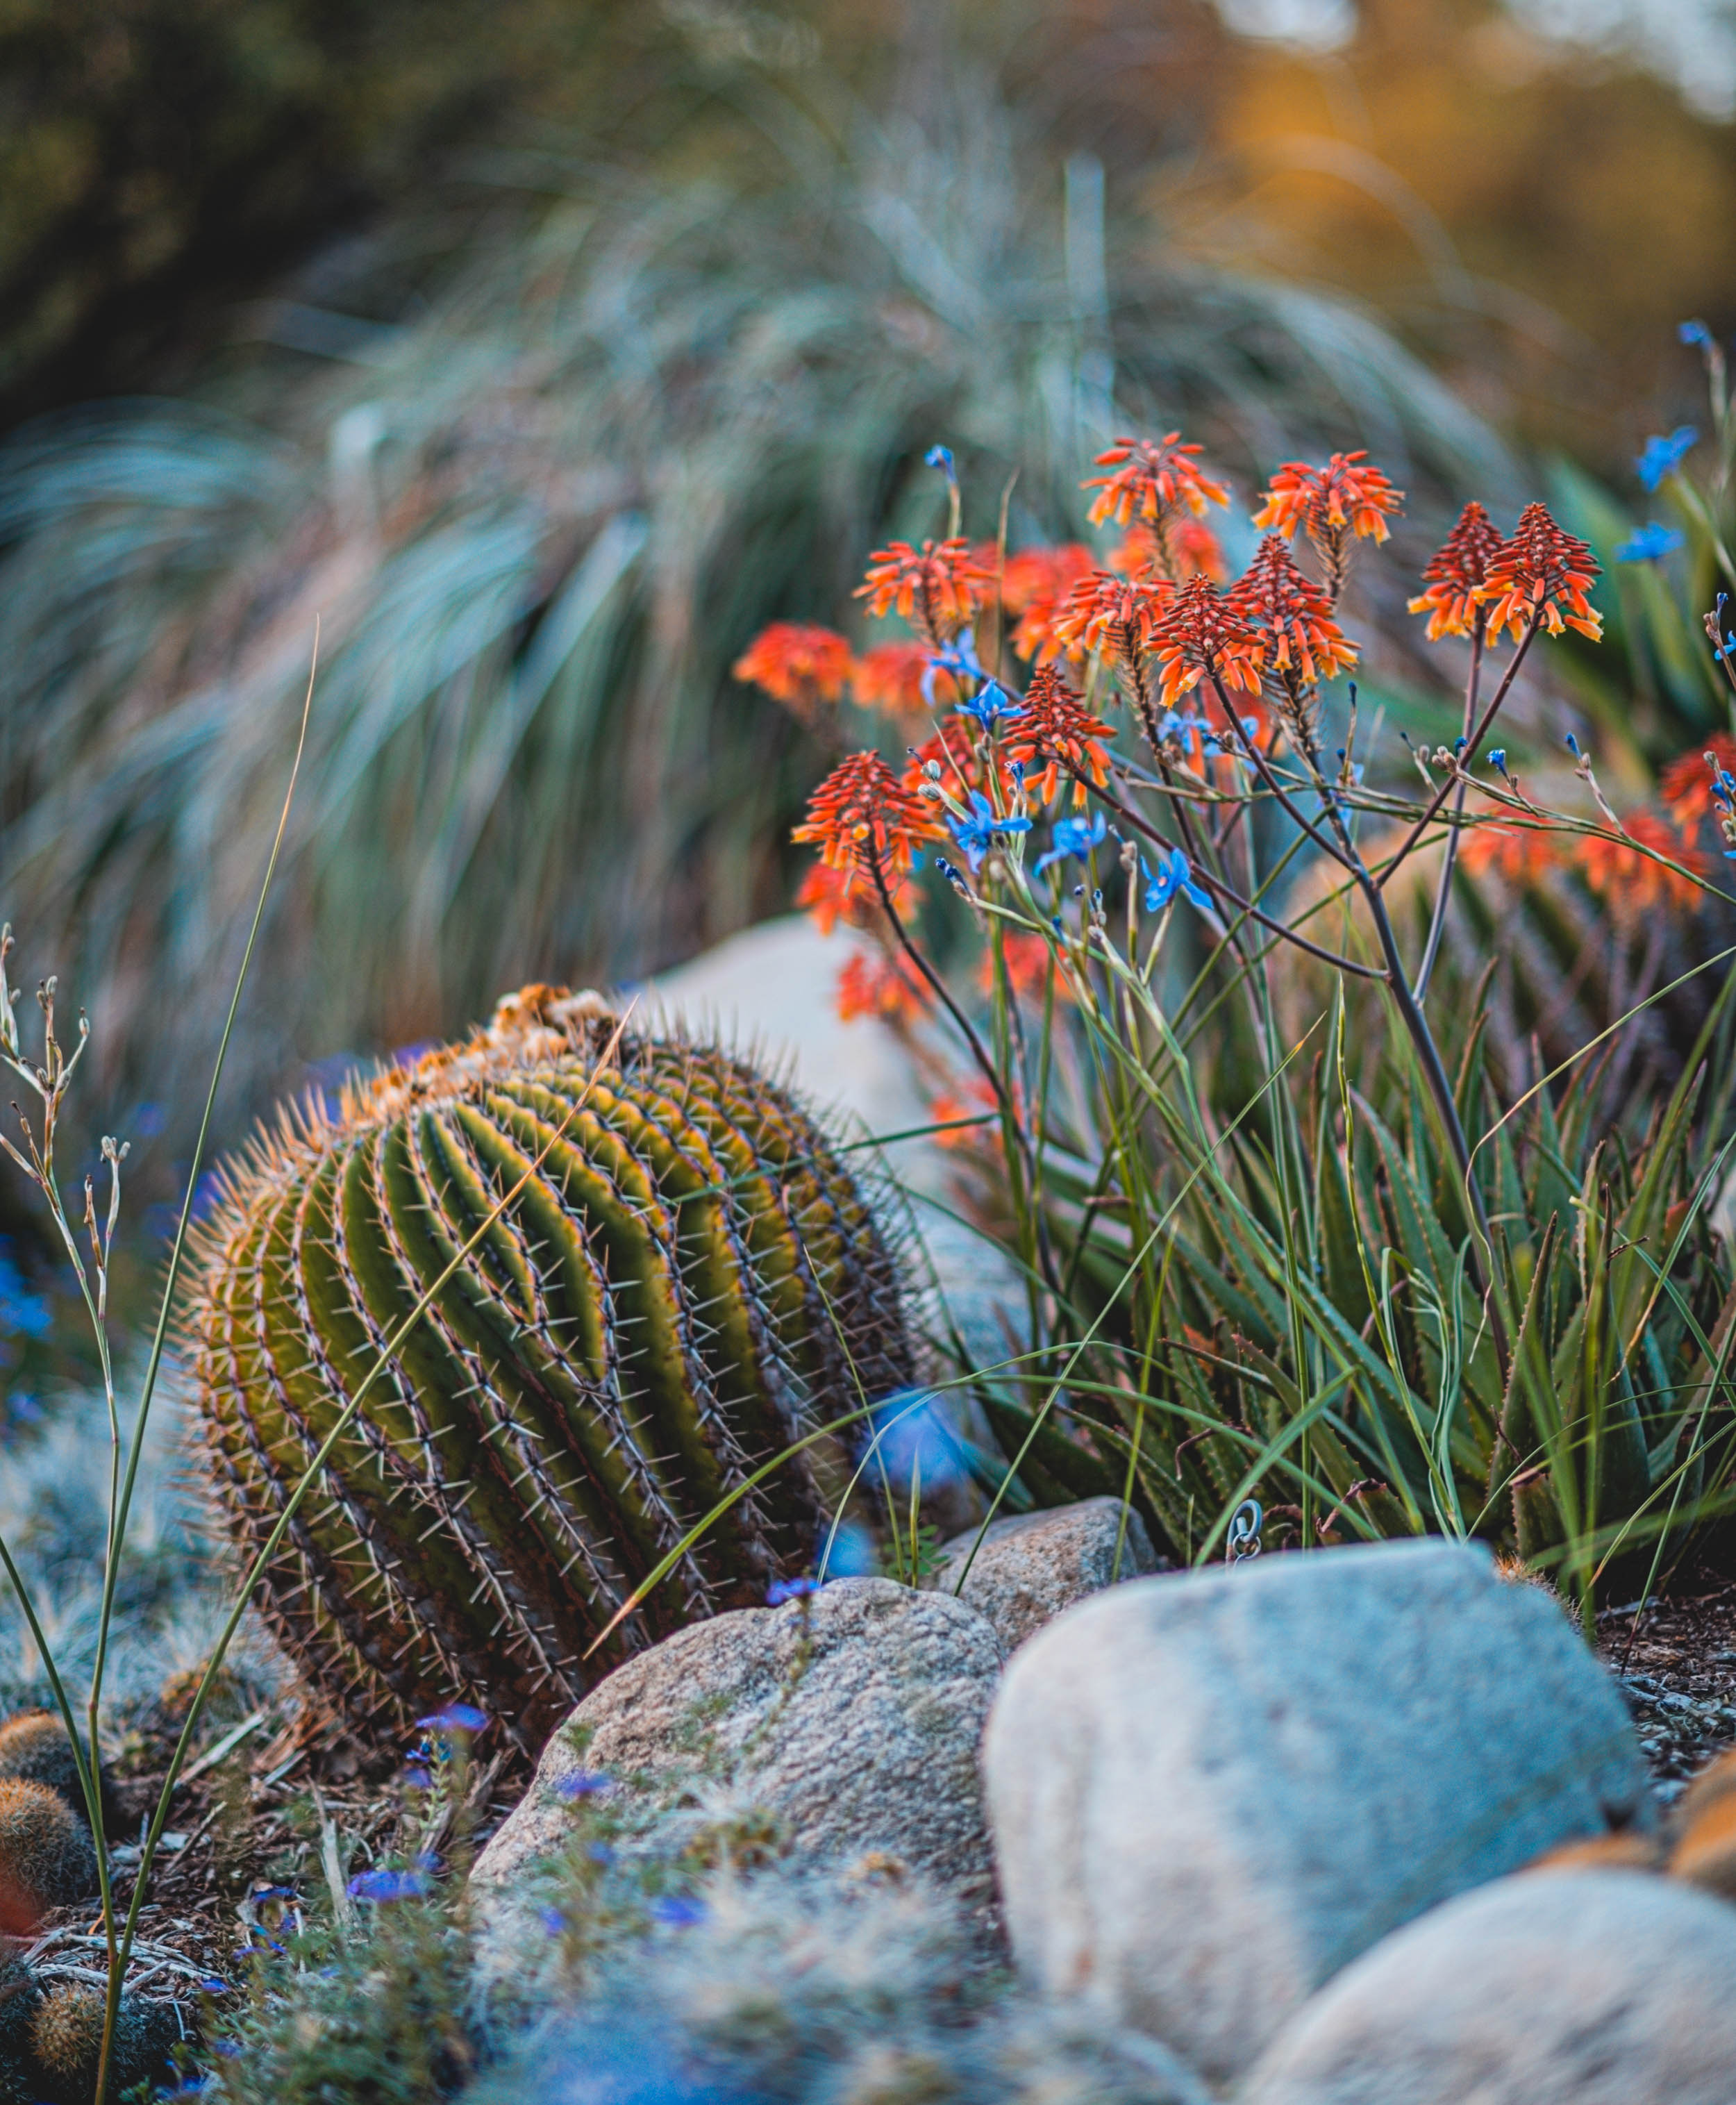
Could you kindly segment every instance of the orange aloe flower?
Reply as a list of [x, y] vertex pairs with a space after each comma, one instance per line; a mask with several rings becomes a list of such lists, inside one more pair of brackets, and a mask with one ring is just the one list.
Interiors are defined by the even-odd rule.
[[1054, 632], [1054, 620], [1073, 584], [1093, 568], [1092, 552], [1080, 544], [1071, 543], [1026, 550], [1008, 558], [1002, 581], [1003, 605], [1008, 614], [1019, 617], [1011, 640], [1019, 656], [1041, 664], [1060, 654], [1061, 646]]
[[1128, 579], [1100, 570], [1076, 581], [1053, 624], [1055, 634], [1064, 644], [1078, 647], [1082, 652], [1102, 650], [1133, 668], [1150, 642], [1158, 611], [1174, 594], [1176, 588], [1162, 579]]
[[[1049, 943], [1039, 934], [1014, 931], [1003, 935], [1002, 944], [1008, 981], [1015, 996], [1038, 1003], [1044, 998], [1051, 953]], [[978, 965], [978, 981], [984, 994], [993, 994], [995, 984], [994, 956], [992, 945], [984, 949]], [[1070, 998], [1070, 988], [1064, 972], [1056, 972], [1055, 985], [1058, 998]]]
[[1511, 885], [1523, 885], [1540, 878], [1551, 868], [1555, 858], [1551, 836], [1546, 829], [1481, 821], [1459, 832], [1458, 860], [1472, 876], [1490, 872]]
[[914, 865], [916, 842], [940, 837], [940, 829], [927, 803], [904, 784], [877, 752], [852, 754], [835, 767], [810, 798], [808, 820], [792, 830], [792, 840], [816, 844], [827, 866], [847, 876], [846, 895], [860, 885], [878, 896], [878, 878], [890, 887]]
[[1331, 543], [1349, 529], [1358, 538], [1371, 537], [1379, 542], [1389, 538], [1386, 516], [1399, 512], [1404, 495], [1378, 468], [1365, 466], [1366, 450], [1333, 454], [1323, 467], [1294, 461], [1283, 464], [1274, 475], [1253, 524], [1289, 538], [1301, 527], [1317, 546]]
[[1474, 500], [1466, 503], [1447, 539], [1421, 572], [1425, 591], [1408, 602], [1409, 612], [1430, 614], [1425, 636], [1431, 641], [1447, 635], [1470, 635], [1476, 622], [1476, 596], [1487, 579], [1490, 565], [1502, 547], [1502, 536], [1481, 504]]
[[1168, 576], [1176, 583], [1201, 574], [1220, 584], [1226, 580], [1229, 571], [1217, 535], [1205, 521], [1186, 515], [1165, 524], [1160, 539], [1158, 530], [1137, 521], [1108, 556], [1109, 568], [1135, 578]]
[[774, 699], [804, 715], [811, 712], [817, 704], [838, 702], [851, 675], [853, 662], [850, 647], [845, 637], [822, 626], [777, 621], [763, 629], [731, 668], [736, 680], [757, 686]]
[[1250, 624], [1232, 596], [1220, 593], [1205, 578], [1194, 578], [1171, 594], [1152, 627], [1152, 645], [1162, 667], [1162, 703], [1168, 709], [1209, 674], [1225, 687], [1258, 695], [1265, 642]]
[[1085, 705], [1082, 695], [1070, 686], [1055, 665], [1040, 666], [1031, 679], [1024, 695], [1023, 714], [1011, 720], [1005, 749], [1008, 759], [1040, 771], [1028, 775], [1027, 791], [1033, 799], [1047, 804], [1056, 796], [1063, 769], [1073, 779], [1073, 801], [1078, 806], [1086, 802], [1085, 777], [1100, 787], [1107, 780], [1109, 756], [1104, 742], [1113, 736], [1113, 727], [1095, 716]]
[[1263, 539], [1248, 570], [1231, 589], [1227, 597], [1238, 614], [1256, 630], [1263, 643], [1266, 668], [1278, 672], [1291, 671], [1310, 685], [1350, 669], [1357, 662], [1358, 649], [1334, 620], [1332, 605], [1326, 592], [1299, 570], [1283, 538], [1270, 534]]
[[1663, 771], [1659, 784], [1662, 800], [1689, 838], [1716, 809], [1713, 796], [1714, 778], [1707, 756], [1719, 770], [1736, 775], [1736, 741], [1723, 733], [1711, 735]]
[[849, 1021], [864, 1017], [876, 1018], [899, 1026], [908, 1026], [919, 1019], [930, 1003], [930, 991], [908, 968], [890, 959], [858, 950], [844, 963], [835, 984], [836, 1011], [841, 1021]]
[[1626, 916], [1649, 913], [1662, 906], [1694, 906], [1698, 901], [1701, 889], [1678, 870], [1667, 869], [1639, 851], [1648, 847], [1703, 877], [1707, 869], [1706, 858], [1653, 811], [1631, 811], [1622, 822], [1639, 847], [1585, 834], [1579, 841], [1579, 865], [1592, 890], [1604, 898], [1613, 910]]
[[944, 711], [956, 706], [959, 696], [957, 685], [949, 672], [936, 669], [933, 681], [934, 702], [931, 707], [922, 691], [922, 682], [933, 659], [932, 649], [924, 643], [900, 641], [873, 646], [855, 661], [852, 694], [859, 706], [880, 709], [895, 718], [926, 720], [935, 710]]
[[[878, 909], [877, 895], [864, 891], [851, 871], [833, 869], [823, 861], [815, 861], [808, 869], [796, 895], [796, 907], [808, 913], [821, 935], [829, 935], [840, 920], [856, 927], [868, 927], [874, 923]], [[899, 905], [908, 880], [903, 874], [890, 874], [887, 885], [895, 906]]]
[[969, 541], [960, 538], [937, 543], [926, 539], [919, 551], [908, 542], [893, 542], [872, 555], [865, 580], [855, 596], [868, 599], [868, 613], [880, 618], [894, 609], [936, 645], [952, 640], [971, 620], [985, 588], [994, 583], [994, 572], [981, 566]]
[[1493, 643], [1505, 627], [1519, 640], [1538, 614], [1549, 633], [1558, 636], [1569, 626], [1595, 641], [1601, 637], [1601, 618], [1585, 597], [1600, 570], [1587, 543], [1560, 528], [1542, 503], [1526, 506], [1512, 534], [1491, 557], [1484, 582], [1475, 592], [1475, 600], [1486, 608], [1486, 639]]
[[1180, 511], [1203, 516], [1209, 503], [1227, 507], [1229, 498], [1228, 489], [1205, 476], [1196, 461], [1202, 447], [1179, 443], [1180, 431], [1171, 431], [1157, 441], [1120, 438], [1096, 458], [1096, 465], [1113, 469], [1113, 474], [1087, 480], [1081, 487], [1098, 491], [1087, 516], [1093, 525], [1111, 518], [1124, 527], [1137, 519], [1154, 524]]

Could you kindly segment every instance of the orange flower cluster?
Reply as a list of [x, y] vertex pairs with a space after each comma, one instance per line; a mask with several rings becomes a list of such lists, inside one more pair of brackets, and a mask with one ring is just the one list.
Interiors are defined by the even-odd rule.
[[1274, 474], [1253, 523], [1289, 539], [1300, 527], [1318, 547], [1334, 543], [1348, 529], [1358, 538], [1388, 539], [1387, 516], [1399, 512], [1404, 495], [1378, 468], [1365, 466], [1366, 450], [1333, 454], [1323, 467], [1294, 461], [1283, 464]]
[[1681, 871], [1666, 868], [1639, 850], [1649, 849], [1702, 877], [1707, 872], [1705, 858], [1655, 814], [1642, 811], [1630, 814], [1622, 823], [1636, 847], [1598, 837], [1582, 837], [1579, 846], [1581, 866], [1587, 884], [1625, 915], [1640, 914], [1662, 906], [1691, 907], [1699, 900], [1699, 888]]
[[1053, 624], [1055, 634], [1063, 644], [1077, 648], [1081, 654], [1102, 650], [1131, 666], [1149, 645], [1158, 611], [1176, 589], [1165, 580], [1154, 579], [1126, 579], [1100, 569], [1077, 582]]
[[995, 1126], [980, 1123], [965, 1125], [958, 1122], [968, 1120], [980, 1120], [984, 1112], [997, 1112], [998, 1106], [993, 1091], [980, 1077], [973, 1076], [964, 1084], [965, 1095], [946, 1091], [930, 1100], [928, 1116], [935, 1126], [951, 1126], [953, 1129], [932, 1134], [935, 1144], [944, 1148], [956, 1149], [999, 1146], [1000, 1136]]
[[1195, 458], [1203, 450], [1198, 445], [1180, 445], [1179, 431], [1171, 431], [1157, 441], [1120, 438], [1096, 458], [1097, 466], [1113, 468], [1113, 474], [1087, 480], [1081, 487], [1098, 491], [1087, 516], [1094, 525], [1110, 518], [1125, 527], [1136, 519], [1154, 524], [1180, 510], [1203, 516], [1208, 503], [1227, 507], [1229, 491], [1203, 474]]
[[1487, 579], [1490, 565], [1502, 547], [1502, 536], [1483, 506], [1474, 500], [1466, 503], [1447, 539], [1421, 572], [1425, 592], [1408, 601], [1409, 612], [1430, 614], [1426, 636], [1431, 641], [1446, 635], [1469, 635], [1475, 625], [1477, 596]]
[[[1015, 931], [1003, 935], [1002, 947], [1008, 981], [1015, 995], [1027, 1001], [1039, 1002], [1045, 997], [1051, 947], [1041, 935]], [[985, 949], [978, 964], [979, 985], [985, 994], [993, 994], [995, 984], [994, 956], [992, 946]], [[1057, 998], [1071, 999], [1071, 990], [1065, 973], [1057, 972], [1055, 982]]]
[[1601, 637], [1601, 618], [1585, 597], [1600, 570], [1587, 543], [1560, 528], [1542, 503], [1526, 506], [1512, 534], [1490, 557], [1485, 579], [1475, 597], [1486, 609], [1486, 640], [1493, 643], [1505, 627], [1519, 640], [1538, 615], [1551, 635], [1560, 635], [1566, 625], [1595, 641]]
[[1136, 579], [1167, 576], [1175, 583], [1200, 574], [1220, 583], [1226, 580], [1229, 570], [1217, 534], [1203, 520], [1185, 516], [1166, 523], [1161, 532], [1142, 522], [1136, 522], [1108, 556], [1109, 568]]
[[839, 701], [855, 668], [850, 648], [844, 637], [819, 625], [777, 622], [763, 629], [731, 668], [736, 680], [756, 686], [778, 701], [804, 714], [819, 703]]
[[1662, 799], [1685, 833], [1691, 834], [1714, 813], [1713, 778], [1707, 755], [1719, 769], [1736, 775], [1736, 741], [1722, 733], [1711, 735], [1693, 751], [1680, 757], [1664, 771], [1658, 782]]
[[[864, 892], [852, 871], [835, 869], [823, 861], [815, 861], [806, 873], [795, 897], [797, 908], [808, 912], [822, 935], [829, 935], [841, 919], [851, 927], [872, 927], [879, 912], [878, 894]], [[890, 873], [887, 887], [895, 907], [899, 905], [908, 879], [903, 873]]]
[[952, 674], [937, 670], [933, 679], [933, 705], [925, 699], [922, 685], [934, 655], [928, 645], [899, 641], [874, 646], [856, 660], [853, 683], [854, 699], [862, 708], [877, 708], [896, 718], [926, 720], [934, 709], [944, 710], [954, 707], [960, 696]]
[[1011, 720], [1005, 749], [1008, 759], [1042, 771], [1028, 775], [1027, 791], [1033, 799], [1047, 804], [1056, 795], [1064, 768], [1073, 780], [1073, 802], [1078, 806], [1086, 802], [1085, 778], [1100, 787], [1107, 780], [1109, 757], [1104, 741], [1113, 737], [1113, 727], [1095, 716], [1085, 705], [1082, 695], [1069, 685], [1056, 666], [1041, 665], [1031, 678], [1024, 699], [1023, 714]]
[[868, 599], [868, 613], [880, 618], [894, 609], [936, 645], [950, 640], [969, 623], [985, 588], [995, 583], [995, 572], [980, 561], [979, 553], [968, 541], [961, 537], [938, 543], [926, 539], [920, 551], [907, 542], [893, 542], [872, 555], [864, 582], [855, 596]]
[[872, 1017], [899, 1026], [907, 1026], [918, 1020], [930, 1003], [930, 991], [909, 969], [890, 959], [858, 950], [846, 961], [838, 975], [835, 988], [836, 1012], [842, 1021]]
[[1060, 654], [1062, 646], [1054, 632], [1054, 620], [1073, 584], [1093, 568], [1092, 552], [1081, 544], [1071, 543], [1022, 551], [1007, 560], [1002, 578], [1002, 601], [1006, 612], [1019, 618], [1011, 641], [1019, 656], [1041, 664]]
[[1257, 630], [1263, 641], [1266, 668], [1280, 673], [1289, 672], [1310, 685], [1350, 668], [1356, 662], [1358, 650], [1333, 619], [1332, 604], [1325, 592], [1299, 570], [1283, 538], [1270, 534], [1263, 539], [1248, 570], [1231, 589], [1228, 600], [1238, 615]]
[[1542, 876], [1555, 860], [1550, 834], [1545, 829], [1480, 822], [1460, 830], [1458, 859], [1466, 871], [1474, 875], [1492, 873], [1511, 885], [1522, 885]]
[[1231, 596], [1221, 593], [1205, 578], [1194, 578], [1170, 593], [1152, 624], [1151, 643], [1162, 666], [1162, 703], [1168, 709], [1209, 674], [1224, 686], [1258, 695], [1266, 645]]
[[860, 884], [877, 895], [877, 875], [889, 886], [913, 866], [917, 842], [939, 837], [940, 830], [926, 802], [904, 784], [877, 753], [870, 752], [851, 755], [835, 767], [810, 798], [808, 820], [792, 831], [793, 841], [815, 843], [826, 865], [846, 876], [846, 898]]

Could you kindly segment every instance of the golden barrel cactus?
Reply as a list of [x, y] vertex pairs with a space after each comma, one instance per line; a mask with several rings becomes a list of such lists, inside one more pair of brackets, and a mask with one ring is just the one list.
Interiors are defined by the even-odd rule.
[[869, 1196], [829, 1136], [789, 1093], [719, 1047], [625, 1034], [598, 997], [535, 986], [507, 999], [471, 1039], [345, 1088], [337, 1106], [298, 1106], [222, 1173], [220, 1200], [203, 1223], [187, 1313], [203, 1438], [222, 1515], [243, 1554], [257, 1552], [349, 1401], [374, 1377], [296, 1514], [261, 1588], [261, 1607], [278, 1634], [362, 1724], [396, 1723], [456, 1696], [482, 1703], [528, 1748], [618, 1658], [685, 1621], [752, 1602], [812, 1559], [841, 1441], [789, 1455], [734, 1502], [590, 1660], [586, 1652], [654, 1568], [752, 1475], [819, 1426], [910, 1382], [913, 1366], [896, 1252]]

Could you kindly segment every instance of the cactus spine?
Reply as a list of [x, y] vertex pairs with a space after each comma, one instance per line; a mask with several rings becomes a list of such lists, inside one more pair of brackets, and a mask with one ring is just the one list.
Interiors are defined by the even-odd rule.
[[[257, 1549], [348, 1400], [385, 1354], [385, 1365], [292, 1522], [261, 1603], [279, 1633], [363, 1721], [397, 1722], [461, 1692], [484, 1702], [529, 1746], [620, 1656], [686, 1620], [761, 1599], [767, 1582], [807, 1562], [822, 1517], [824, 1457], [805, 1452], [744, 1491], [750, 1475], [818, 1425], [912, 1379], [896, 1259], [866, 1197], [824, 1134], [787, 1093], [716, 1048], [623, 1038], [597, 998], [534, 987], [508, 999], [471, 1040], [345, 1092], [337, 1115], [303, 1106], [226, 1172], [225, 1194], [207, 1226], [189, 1312], [206, 1443], [222, 1508], [243, 1551]], [[581, 1657], [646, 1575], [721, 1500], [742, 1494], [588, 1665]], [[434, 1299], [394, 1352], [387, 1344], [431, 1288]], [[440, 1276], [480, 1229], [481, 1239], [443, 1284]]]
[[97, 1888], [97, 1866], [91, 1832], [83, 1818], [48, 1785], [24, 1778], [0, 1779], [0, 1935], [27, 1934], [50, 1908], [87, 1898]]

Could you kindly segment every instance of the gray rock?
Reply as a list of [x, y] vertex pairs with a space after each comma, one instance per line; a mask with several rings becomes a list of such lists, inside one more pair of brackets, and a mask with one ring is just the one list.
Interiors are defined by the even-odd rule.
[[945, 1544], [930, 1583], [935, 1590], [957, 1596], [988, 1619], [1010, 1652], [1064, 1609], [1117, 1582], [1152, 1574], [1160, 1567], [1142, 1518], [1116, 1499], [1099, 1496], [1065, 1508], [997, 1519], [985, 1530], [971, 1529]]
[[1451, 1895], [1515, 1870], [1557, 1843], [1655, 1817], [1623, 1705], [1558, 1610], [1533, 1589], [1502, 1585], [1482, 1551], [1433, 1541], [1275, 1557], [1248, 1568], [1151, 1579], [1113, 1589], [1067, 1612], [1021, 1650], [1002, 1684], [985, 1739], [984, 1769], [1007, 1927], [1018, 1960], [1046, 1991], [1087, 1996], [1109, 2019], [1149, 2031], [1215, 2080], [1250, 2067], [1287, 2013], [1341, 1968], [1401, 1924]]
[[1591, 1871], [1506, 1878], [1453, 1901], [1395, 1933], [1345, 1970], [1292, 2018], [1238, 2094], [1242, 2105], [1730, 2105], [1736, 2098], [1736, 1910], [1674, 1882], [1632, 1872]]
[[750, 1808], [775, 1819], [797, 1858], [841, 1861], [880, 1850], [972, 1906], [991, 1897], [993, 1879], [977, 1768], [977, 1745], [1005, 1654], [991, 1626], [963, 1602], [873, 1578], [836, 1580], [803, 1602], [723, 1614], [683, 1630], [616, 1669], [588, 1695], [548, 1743], [528, 1794], [479, 1857], [471, 1878], [482, 1893], [507, 1887], [565, 1846], [575, 1815], [561, 1785], [583, 1771], [611, 1777], [610, 1809], [642, 1819], [667, 1845], [688, 1818]]

